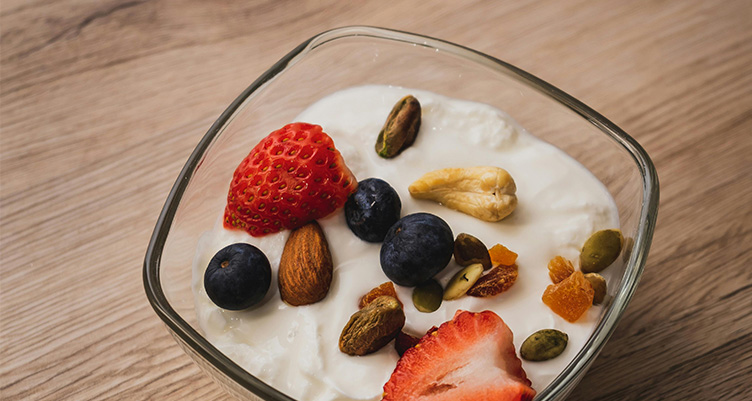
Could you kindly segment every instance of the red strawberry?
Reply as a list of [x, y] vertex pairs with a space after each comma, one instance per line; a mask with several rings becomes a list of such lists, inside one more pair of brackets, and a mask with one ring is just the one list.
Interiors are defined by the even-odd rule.
[[258, 143], [236, 169], [231, 183], [224, 215], [224, 227], [229, 228], [243, 229], [253, 236], [259, 237], [285, 229], [297, 228], [310, 221], [324, 217], [343, 206], [349, 195], [356, 190], [357, 180], [345, 164], [341, 155], [334, 146], [333, 140], [317, 125], [302, 123], [291, 123], [272, 133]]
[[423, 337], [416, 346], [407, 350], [399, 361], [390, 379], [384, 386], [383, 401], [478, 401], [531, 401], [536, 393], [531, 387], [515, 351], [510, 330], [498, 315], [489, 311], [477, 313], [458, 311], [453, 320], [444, 323], [435, 331]]

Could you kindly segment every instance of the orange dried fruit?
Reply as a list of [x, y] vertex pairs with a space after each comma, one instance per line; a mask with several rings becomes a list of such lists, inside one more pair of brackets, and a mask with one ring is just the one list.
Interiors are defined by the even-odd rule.
[[489, 249], [489, 253], [491, 258], [492, 265], [497, 266], [502, 265], [509, 266], [513, 265], [516, 261], [518, 255], [507, 248], [500, 244], [498, 244]]
[[360, 299], [358, 308], [361, 309], [370, 303], [377, 298], [381, 296], [387, 295], [395, 298], [399, 302], [401, 307], [403, 307], [403, 305], [397, 296], [393, 283], [390, 281], [382, 284], [376, 287], [371, 290]]
[[472, 287], [465, 294], [476, 297], [489, 297], [497, 295], [509, 289], [515, 282], [518, 276], [518, 267], [514, 264], [510, 266], [504, 265], [500, 265], [492, 269], [486, 274], [478, 279]]
[[554, 284], [556, 284], [562, 281], [571, 275], [575, 271], [573, 266], [571, 262], [561, 256], [557, 256], [550, 260], [548, 266], [549, 276]]
[[594, 290], [589, 282], [580, 271], [576, 271], [559, 283], [550, 285], [546, 289], [542, 297], [542, 301], [554, 312], [569, 322], [575, 322], [589, 309], [593, 302], [594, 294]]

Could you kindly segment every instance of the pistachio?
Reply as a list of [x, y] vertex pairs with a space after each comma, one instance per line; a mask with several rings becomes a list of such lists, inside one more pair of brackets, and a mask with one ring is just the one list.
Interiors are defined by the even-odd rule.
[[421, 106], [417, 99], [411, 95], [408, 95], [399, 100], [395, 105], [388, 116], [378, 136], [375, 148], [378, 155], [384, 158], [392, 158], [396, 156], [405, 149], [413, 144], [420, 128], [421, 120]]
[[456, 262], [462, 266], [467, 266], [478, 263], [482, 264], [484, 269], [489, 269], [492, 267], [490, 255], [486, 246], [477, 238], [469, 234], [461, 233], [456, 237], [454, 244], [454, 257]]
[[443, 288], [436, 280], [430, 280], [415, 287], [413, 291], [412, 298], [414, 305], [420, 312], [429, 313], [436, 311], [440, 306], [442, 302]]
[[585, 273], [600, 272], [610, 265], [617, 259], [622, 247], [623, 239], [621, 232], [617, 229], [607, 229], [598, 231], [592, 234], [584, 244], [580, 256], [580, 269]]
[[543, 361], [555, 358], [561, 354], [566, 348], [568, 341], [568, 337], [566, 333], [553, 329], [544, 329], [536, 332], [529, 336], [523, 343], [520, 350], [521, 357], [526, 360], [533, 361]]
[[353, 314], [343, 329], [339, 341], [339, 348], [344, 354], [361, 356], [377, 351], [396, 337], [404, 325], [405, 321], [405, 316], [398, 300], [390, 296], [380, 296], [363, 308]]
[[481, 276], [484, 270], [482, 265], [478, 263], [479, 264], [473, 264], [464, 268], [455, 274], [449, 282], [446, 287], [443, 298], [445, 300], [451, 300], [459, 298], [466, 294], [466, 293], [478, 280]]
[[588, 273], [583, 276], [589, 281], [589, 282], [593, 288], [594, 292], [593, 304], [596, 305], [602, 303], [606, 295], [607, 291], [607, 285], [606, 281], [604, 277], [597, 273]]
[[432, 200], [451, 208], [488, 222], [496, 222], [506, 217], [513, 212], [517, 205], [516, 188], [515, 182], [506, 170], [496, 167], [471, 167], [469, 168], [449, 168], [432, 171], [424, 175], [419, 179], [411, 184], [408, 189], [412, 197], [419, 199], [425, 199]]

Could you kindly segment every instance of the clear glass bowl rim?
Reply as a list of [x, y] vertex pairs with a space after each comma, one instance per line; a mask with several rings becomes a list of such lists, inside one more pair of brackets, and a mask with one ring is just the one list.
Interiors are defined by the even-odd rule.
[[214, 139], [232, 119], [234, 115], [249, 98], [264, 85], [315, 48], [334, 40], [356, 36], [395, 41], [436, 49], [493, 69], [530, 87], [558, 102], [587, 120], [631, 155], [641, 173], [643, 196], [638, 225], [631, 254], [627, 264], [622, 283], [602, 321], [573, 360], [550, 385], [538, 393], [536, 401], [552, 400], [570, 387], [573, 381], [578, 381], [611, 336], [634, 292], [645, 265], [655, 226], [659, 199], [659, 184], [656, 170], [645, 150], [630, 136], [609, 120], [583, 103], [548, 83], [508, 63], [469, 48], [436, 38], [396, 30], [366, 26], [348, 26], [325, 31], [303, 42], [267, 70], [240, 94], [219, 117], [200, 141], [188, 159], [170, 192], [158, 219], [147, 249], [144, 263], [143, 278], [147, 298], [155, 311], [172, 332], [197, 354], [219, 371], [253, 394], [267, 401], [296, 401], [268, 385], [246, 371], [223, 354], [206, 340], [171, 307], [162, 289], [159, 274], [161, 255], [182, 196], [193, 174], [205, 152]]

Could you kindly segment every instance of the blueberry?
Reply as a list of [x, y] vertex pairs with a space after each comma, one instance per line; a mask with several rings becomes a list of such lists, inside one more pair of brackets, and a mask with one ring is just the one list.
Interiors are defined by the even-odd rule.
[[415, 286], [428, 280], [446, 267], [452, 257], [454, 237], [451, 229], [445, 221], [434, 215], [427, 213], [415, 213], [402, 218], [389, 229], [383, 243], [380, 253], [380, 260], [382, 269], [388, 278], [399, 285], [408, 286]]
[[386, 182], [376, 178], [370, 178], [359, 182], [357, 190], [348, 199], [345, 204], [345, 213], [347, 225], [356, 236], [365, 241], [372, 242], [382, 242], [389, 228], [400, 219], [401, 203], [398, 193]]
[[204, 276], [204, 286], [209, 297], [216, 305], [224, 309], [233, 310], [242, 310], [259, 303], [265, 296], [270, 286], [271, 280], [271, 270], [269, 261], [262, 251], [254, 246], [243, 243], [237, 243], [228, 246], [218, 251], [209, 263]]

